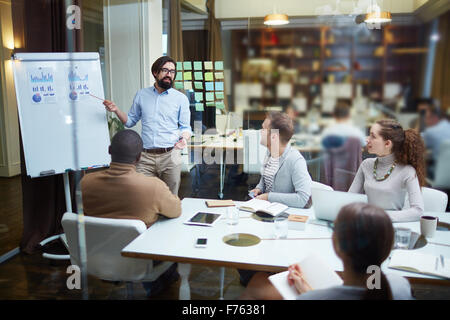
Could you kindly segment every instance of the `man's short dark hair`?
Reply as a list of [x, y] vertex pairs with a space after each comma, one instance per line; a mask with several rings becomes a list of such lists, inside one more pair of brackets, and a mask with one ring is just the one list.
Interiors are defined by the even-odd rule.
[[349, 117], [350, 113], [350, 108], [347, 104], [342, 102], [338, 102], [335, 107], [333, 113], [334, 118], [339, 119], [345, 119]]
[[120, 131], [116, 133], [112, 139], [110, 149], [111, 156], [112, 162], [126, 163], [130, 164], [135, 162], [138, 158], [143, 148], [143, 142], [139, 134], [132, 130], [126, 129]]
[[420, 98], [418, 99], [417, 100], [417, 106], [420, 104], [425, 104], [428, 111], [429, 112], [433, 115], [438, 116], [436, 117], [441, 118], [443, 117], [443, 113], [440, 107], [440, 103], [439, 100], [431, 98]]
[[167, 62], [171, 62], [172, 63], [176, 66], [176, 63], [171, 57], [167, 56], [163, 56], [159, 58], [153, 63], [151, 70], [154, 76], [159, 73], [162, 68]]
[[294, 133], [294, 128], [292, 119], [285, 113], [279, 112], [271, 112], [266, 116], [269, 118], [270, 122], [270, 129], [278, 129], [281, 142], [286, 143], [288, 143], [292, 137]]

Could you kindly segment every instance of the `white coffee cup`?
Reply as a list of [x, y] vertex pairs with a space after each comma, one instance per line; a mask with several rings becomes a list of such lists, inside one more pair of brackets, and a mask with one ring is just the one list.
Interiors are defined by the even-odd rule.
[[422, 216], [420, 219], [420, 227], [421, 233], [424, 237], [431, 238], [433, 237], [437, 228], [438, 218], [433, 216]]

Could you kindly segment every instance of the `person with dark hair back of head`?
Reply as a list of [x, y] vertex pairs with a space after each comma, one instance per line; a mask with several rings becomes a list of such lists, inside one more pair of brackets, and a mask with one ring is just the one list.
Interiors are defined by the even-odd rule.
[[353, 124], [350, 117], [350, 111], [351, 106], [349, 101], [339, 101], [336, 105], [334, 109], [333, 115], [335, 123], [324, 129], [321, 140], [323, 145], [327, 147], [329, 143], [328, 141], [334, 141], [332, 137], [339, 137], [342, 141], [342, 145], [346, 138], [354, 137], [360, 140], [361, 146], [365, 146], [366, 142], [365, 141], [366, 138], [364, 132]]
[[[172, 194], [167, 185], [157, 177], [149, 177], [136, 171], [136, 165], [140, 159], [143, 142], [138, 133], [132, 130], [122, 130], [115, 134], [111, 142], [109, 149], [112, 161], [109, 169], [85, 174], [81, 181], [83, 209], [85, 215], [103, 218], [128, 219], [137, 219], [143, 221], [149, 228], [157, 221], [159, 214], [168, 218], [175, 218], [181, 216], [181, 201], [176, 195]], [[142, 283], [148, 294], [154, 295], [156, 288], [161, 289], [161, 280], [155, 280], [158, 282]], [[176, 265], [173, 265], [164, 275], [161, 279], [177, 279]], [[155, 266], [160, 261], [153, 261]]]
[[189, 100], [184, 94], [172, 88], [176, 74], [175, 61], [167, 56], [162, 56], [153, 63], [151, 70], [156, 82], [153, 87], [145, 88], [138, 91], [135, 96], [130, 110], [127, 114], [122, 111], [111, 101], [105, 100], [103, 103], [108, 111], [116, 113], [121, 122], [128, 128], [133, 127], [140, 119], [142, 123], [142, 135], [143, 141], [142, 156], [137, 165], [137, 171], [149, 176], [155, 176], [163, 180], [169, 187], [172, 193], [177, 195], [179, 190], [181, 175], [181, 150], [186, 147], [187, 143], [191, 136]]
[[138, 162], [140, 158], [143, 145], [142, 139], [140, 137], [135, 131], [131, 130], [122, 130], [117, 133], [112, 139], [111, 144], [109, 148], [109, 152], [111, 155], [112, 162], [125, 163], [129, 164], [133, 164]]
[[[344, 285], [331, 287], [326, 289], [312, 290], [308, 283], [304, 280], [300, 265], [294, 264], [289, 267], [288, 280], [289, 284], [293, 285], [299, 294], [297, 300], [412, 300], [410, 283], [403, 277], [392, 274], [386, 275], [380, 271], [380, 287], [375, 289], [368, 289], [368, 279], [374, 274], [368, 271], [368, 267], [375, 266], [381, 268], [381, 264], [388, 258], [394, 243], [394, 229], [390, 219], [383, 209], [373, 205], [362, 203], [353, 203], [342, 207], [334, 223], [332, 238], [333, 249], [338, 257], [342, 260], [344, 269], [342, 275]], [[281, 295], [268, 279], [269, 273], [259, 272], [252, 279], [240, 299], [259, 299], [269, 300], [282, 299]]]
[[[394, 222], [418, 221], [424, 210], [424, 204], [421, 189], [425, 184], [425, 146], [420, 136], [415, 129], [403, 130], [402, 126], [394, 120], [387, 119], [378, 121], [370, 128], [370, 134], [367, 140], [367, 148], [368, 152], [377, 156], [376, 158], [368, 158], [362, 162], [350, 187], [348, 192], [359, 193], [366, 193], [369, 203], [378, 205], [385, 209]], [[409, 208], [405, 208], [405, 199], [408, 193]]]

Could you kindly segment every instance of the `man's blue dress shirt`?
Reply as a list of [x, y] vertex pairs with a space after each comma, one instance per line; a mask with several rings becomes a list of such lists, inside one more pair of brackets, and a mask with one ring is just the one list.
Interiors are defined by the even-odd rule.
[[142, 122], [142, 136], [144, 148], [148, 149], [153, 148], [164, 148], [173, 147], [178, 141], [182, 132], [187, 132], [192, 133], [190, 125], [190, 117], [189, 100], [184, 94], [172, 88], [169, 89], [160, 94], [154, 86], [142, 89], [137, 92], [130, 110], [128, 114], [128, 119], [125, 125], [128, 128], [133, 127], [140, 119]]

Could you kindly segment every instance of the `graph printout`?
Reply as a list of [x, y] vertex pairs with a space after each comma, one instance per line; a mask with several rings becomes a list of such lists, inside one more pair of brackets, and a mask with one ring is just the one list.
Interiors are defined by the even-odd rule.
[[56, 88], [54, 82], [54, 72], [53, 68], [49, 67], [40, 67], [32, 69], [28, 72], [28, 76], [30, 91], [31, 101], [35, 104], [43, 104], [56, 103], [57, 97]]
[[89, 75], [88, 71], [78, 66], [75, 66], [68, 69], [68, 74], [69, 88], [68, 97], [69, 101], [77, 102], [78, 101], [88, 99], [90, 94], [89, 85]]

